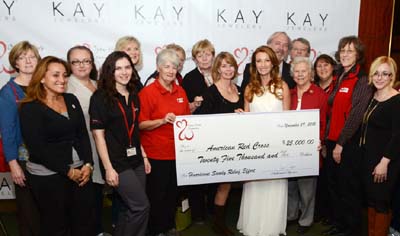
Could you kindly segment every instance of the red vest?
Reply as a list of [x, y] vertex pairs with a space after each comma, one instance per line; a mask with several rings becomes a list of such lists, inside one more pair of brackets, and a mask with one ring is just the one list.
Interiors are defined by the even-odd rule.
[[330, 111], [330, 124], [329, 133], [327, 138], [332, 141], [337, 141], [340, 135], [349, 114], [352, 106], [352, 96], [354, 88], [359, 78], [358, 77], [360, 69], [360, 65], [357, 65], [354, 72], [350, 72], [346, 77], [342, 79], [342, 81], [336, 94]]

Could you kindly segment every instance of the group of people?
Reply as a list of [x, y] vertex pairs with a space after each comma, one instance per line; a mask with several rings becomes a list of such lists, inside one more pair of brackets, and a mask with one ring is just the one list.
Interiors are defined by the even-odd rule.
[[[306, 234], [317, 217], [323, 223], [332, 226], [323, 234], [340, 236], [361, 235], [362, 210], [365, 202], [368, 212], [368, 236], [387, 236], [391, 219], [393, 192], [398, 188], [400, 141], [400, 94], [393, 86], [396, 80], [397, 66], [392, 58], [383, 56], [374, 60], [368, 74], [363, 71], [364, 47], [356, 36], [348, 36], [341, 39], [334, 59], [326, 54], [319, 55], [313, 65], [309, 58], [311, 47], [307, 39], [299, 38], [292, 41], [285, 32], [274, 32], [265, 44], [255, 50], [244, 71], [242, 85], [238, 86], [234, 80], [238, 75], [238, 65], [233, 55], [227, 51], [216, 54], [213, 44], [207, 38], [194, 44], [191, 55], [197, 66], [183, 77], [180, 73], [186, 58], [185, 50], [177, 44], [167, 45], [156, 57], [156, 71], [142, 84], [138, 71], [142, 63], [140, 41], [129, 35], [118, 40], [114, 51], [108, 55], [98, 72], [91, 49], [83, 46], [74, 46], [66, 53], [67, 62], [51, 55], [41, 58], [36, 47], [25, 40], [16, 44], [9, 53], [10, 64], [18, 73], [0, 91], [0, 130], [5, 154], [16, 189], [19, 230], [21, 235], [103, 235], [102, 219], [103, 188], [105, 184], [113, 187], [114, 235], [176, 235], [175, 218], [179, 195], [184, 191], [188, 196], [194, 222], [203, 223], [210, 212], [213, 216], [213, 230], [220, 235], [235, 235], [225, 222], [225, 209], [231, 187], [230, 183], [208, 184], [177, 187], [173, 126], [177, 115], [258, 112], [278, 112], [288, 110], [320, 109], [320, 175], [285, 179], [249, 181], [244, 183], [237, 228], [245, 236], [272, 235], [285, 235], [287, 223], [298, 222], [298, 234]], [[290, 53], [290, 63], [286, 62]]]

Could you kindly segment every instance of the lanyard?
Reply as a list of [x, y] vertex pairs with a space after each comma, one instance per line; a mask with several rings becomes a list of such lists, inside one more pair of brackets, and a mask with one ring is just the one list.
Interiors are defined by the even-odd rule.
[[129, 145], [131, 148], [132, 144], [132, 135], [134, 130], [135, 116], [135, 109], [132, 101], [132, 104], [131, 102], [132, 116], [132, 124], [130, 128], [129, 127], [126, 113], [123, 107], [123, 106], [120, 101], [118, 101], [118, 105], [123, 115], [124, 119], [124, 121], [128, 136], [129, 140]]

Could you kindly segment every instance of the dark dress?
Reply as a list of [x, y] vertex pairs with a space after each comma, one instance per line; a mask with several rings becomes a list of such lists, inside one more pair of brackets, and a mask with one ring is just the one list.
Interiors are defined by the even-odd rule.
[[242, 94], [241, 89], [240, 87], [236, 85], [237, 89], [239, 93], [239, 100], [236, 102], [231, 102], [225, 99], [220, 93], [215, 85], [216, 84], [213, 84], [207, 89], [203, 95], [203, 97], [204, 101], [203, 101], [201, 106], [194, 112], [197, 114], [208, 114], [229, 113], [233, 113], [236, 109], [240, 108], [243, 109], [244, 105], [243, 95]]
[[[361, 143], [363, 148], [363, 178], [367, 201], [369, 207], [373, 207], [379, 212], [388, 212], [391, 208], [391, 200], [396, 181], [399, 175], [400, 167], [399, 163], [400, 153], [400, 93], [385, 101], [381, 102], [372, 99], [364, 118]], [[383, 156], [390, 159], [388, 167], [387, 180], [382, 183], [374, 183], [372, 172]]]
[[[243, 110], [244, 102], [240, 87], [236, 86], [239, 93], [239, 100], [236, 102], [231, 102], [225, 99], [220, 93], [215, 85], [213, 84], [203, 92], [203, 99], [202, 105], [195, 110], [194, 114], [208, 114], [229, 113], [233, 113], [235, 109], [242, 108]], [[205, 200], [204, 195], [207, 195], [207, 203], [209, 211], [213, 211], [214, 203], [214, 199], [216, 191], [218, 184], [207, 184], [205, 185], [195, 185], [191, 186], [187, 189], [189, 192], [189, 200], [191, 204], [192, 210], [192, 217], [194, 221], [198, 220], [203, 221], [205, 218]]]

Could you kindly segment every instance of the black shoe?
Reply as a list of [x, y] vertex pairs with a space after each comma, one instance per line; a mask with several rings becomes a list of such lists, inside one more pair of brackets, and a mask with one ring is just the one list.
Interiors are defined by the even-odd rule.
[[307, 232], [308, 232], [311, 227], [312, 226], [303, 226], [299, 225], [296, 231], [298, 234], [303, 234]]

